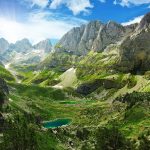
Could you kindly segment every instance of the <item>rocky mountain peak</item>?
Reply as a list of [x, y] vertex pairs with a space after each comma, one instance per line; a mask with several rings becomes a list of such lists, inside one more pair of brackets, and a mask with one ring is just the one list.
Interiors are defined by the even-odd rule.
[[[52, 45], [50, 39], [47, 39], [40, 42], [33, 46], [27, 38], [23, 38], [25, 39], [20, 40], [15, 43], [8, 44], [5, 49], [6, 50], [2, 52], [4, 53], [0, 53], [0, 58], [3, 63], [7, 63], [10, 62], [23, 64], [36, 63], [42, 60], [46, 57], [47, 53], [49, 53], [52, 49]], [[0, 48], [2, 48], [4, 49], [2, 46], [1, 41], [5, 41], [2, 39], [0, 41]], [[21, 55], [24, 54], [26, 55]]]
[[18, 41], [14, 44], [15, 46], [15, 51], [20, 52], [25, 52], [30, 50], [31, 48], [32, 50], [32, 46], [29, 40], [25, 38], [23, 39]]
[[107, 21], [109, 22], [105, 25], [108, 27], [119, 26], [123, 26], [121, 25], [120, 25], [114, 21], [110, 20], [111, 21]]
[[30, 41], [26, 38], [24, 38], [24, 39], [16, 41], [15, 45], [16, 44], [23, 43], [23, 44], [27, 44], [31, 45]]
[[46, 40], [41, 41], [33, 46], [35, 49], [44, 50], [45, 53], [49, 53], [52, 49], [51, 39], [50, 41], [50, 39], [46, 39]]
[[74, 28], [65, 34], [58, 43], [55, 49], [56, 53], [57, 51], [61, 51], [70, 52], [76, 55], [86, 55], [88, 52], [92, 50], [97, 51], [102, 51], [110, 44], [114, 44], [123, 38], [128, 32], [125, 27], [113, 21], [110, 21], [106, 24], [103, 23], [97, 20], [93, 21], [92, 21], [85, 25], [83, 25], [80, 27], [78, 27]]
[[128, 36], [122, 43], [120, 47], [120, 62], [121, 70], [125, 71], [129, 71], [135, 73], [144, 72], [150, 69], [150, 41], [149, 43], [150, 35], [150, 29], [149, 31], [150, 23], [150, 13], [149, 13], [147, 14], [146, 14], [139, 24], [134, 33]]
[[148, 28], [150, 24], [150, 12], [148, 13], [144, 16], [140, 22], [140, 23], [138, 27], [139, 30], [146, 28]]
[[9, 46], [9, 45], [8, 41], [3, 38], [0, 38], [0, 53], [6, 52], [4, 51], [7, 50]]

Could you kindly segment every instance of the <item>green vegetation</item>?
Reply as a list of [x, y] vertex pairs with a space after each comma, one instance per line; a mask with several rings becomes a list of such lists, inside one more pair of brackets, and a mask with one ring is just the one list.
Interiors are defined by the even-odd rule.
[[28, 83], [39, 84], [43, 86], [51, 86], [55, 85], [61, 81], [58, 79], [56, 78], [58, 78], [60, 74], [53, 71], [45, 70], [44, 70], [40, 72], [35, 74], [32, 79], [31, 77], [28, 82], [28, 80], [24, 81], [24, 83]]
[[54, 136], [49, 132], [47, 134], [44, 130], [43, 132], [38, 125], [36, 125], [33, 114], [29, 115], [30, 114], [24, 114], [16, 113], [18, 114], [13, 114], [13, 117], [7, 119], [4, 126], [5, 126], [3, 134], [3, 140], [1, 144], [0, 142], [0, 146], [2, 150], [14, 150], [18, 149], [27, 150], [27, 149], [31, 150], [44, 150], [42, 149], [48, 150], [53, 149], [60, 150], [64, 150], [58, 144], [58, 142]]
[[[38, 66], [13, 66], [17, 73], [17, 77], [23, 81], [21, 83], [10, 82], [8, 84], [10, 89], [9, 102], [8, 106], [2, 111], [4, 112], [5, 126], [9, 126], [9, 130], [5, 129], [3, 131], [3, 136], [0, 140], [2, 148], [9, 149], [11, 144], [14, 150], [19, 149], [60, 150], [70, 149], [87, 150], [145, 150], [149, 149], [150, 113], [149, 98], [150, 100], [150, 88], [149, 80], [142, 75], [133, 75], [129, 73], [118, 72], [115, 68], [117, 59], [116, 47], [107, 53], [102, 53], [90, 52], [87, 56], [81, 57], [65, 52], [61, 53], [51, 53], [49, 57]], [[57, 85], [63, 77], [65, 71], [71, 68], [76, 68], [76, 82], [69, 87], [65, 88], [57, 88], [53, 85]], [[43, 127], [43, 122], [52, 120], [67, 119], [71, 120], [71, 122], [68, 126], [51, 129], [47, 129]], [[83, 92], [91, 91], [85, 95], [81, 92]], [[9, 72], [5, 70], [5, 75]], [[68, 75], [66, 81], [69, 81]], [[14, 137], [17, 141], [13, 141]]]
[[6, 80], [7, 81], [15, 81], [15, 79], [11, 73], [2, 66], [0, 64], [0, 78], [2, 78]]
[[102, 129], [102, 127], [97, 130], [96, 137], [96, 145], [95, 150], [129, 150], [133, 149], [133, 147], [130, 141], [125, 138], [125, 137], [119, 130], [116, 126], [112, 126], [110, 127], [106, 127], [108, 128], [104, 127]]
[[76, 65], [76, 61], [77, 63], [79, 59], [80, 61], [80, 57], [79, 57], [76, 55], [71, 54], [66, 52], [60, 52], [56, 53], [52, 53], [37, 67], [40, 68], [43, 70], [44, 69], [52, 69], [56, 71], [57, 72], [64, 72], [66, 70], [70, 68], [74, 65]]

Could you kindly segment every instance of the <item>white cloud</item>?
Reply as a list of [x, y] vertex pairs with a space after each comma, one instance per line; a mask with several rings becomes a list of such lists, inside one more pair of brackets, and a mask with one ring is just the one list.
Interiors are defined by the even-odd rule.
[[120, 4], [121, 6], [125, 6], [129, 7], [131, 5], [136, 5], [149, 4], [150, 2], [150, 0], [115, 0], [114, 3], [115, 4]]
[[123, 26], [124, 24], [124, 26], [136, 23], [139, 23], [144, 16], [143, 15], [141, 16], [136, 17], [132, 20], [130, 20], [127, 22], [122, 23]]
[[32, 7], [36, 5], [43, 8], [47, 6], [49, 1], [50, 0], [25, 0], [25, 2], [28, 2], [31, 6]]
[[72, 11], [74, 15], [76, 15], [82, 12], [88, 13], [89, 12], [89, 8], [93, 8], [93, 6], [90, 2], [90, 0], [52, 0], [52, 2], [50, 4], [50, 8], [52, 9], [56, 9], [61, 6], [64, 5], [67, 7], [68, 7], [68, 9]]
[[57, 14], [53, 15], [55, 14], [47, 12], [44, 12], [40, 13], [35, 13], [30, 14], [28, 19], [25, 23], [17, 22], [13, 20], [6, 19], [5, 17], [0, 17], [0, 26], [1, 24], [0, 31], [0, 37], [4, 37], [6, 39], [10, 42], [15, 42], [18, 40], [25, 38], [27, 38], [34, 43], [38, 42], [46, 38], [56, 39], [60, 39], [64, 34], [72, 28], [81, 24], [86, 23], [86, 21], [84, 20], [73, 17], [61, 17]]

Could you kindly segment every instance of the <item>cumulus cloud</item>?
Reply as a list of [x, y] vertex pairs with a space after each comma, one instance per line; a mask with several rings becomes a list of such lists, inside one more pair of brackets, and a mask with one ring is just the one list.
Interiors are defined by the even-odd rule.
[[136, 5], [149, 4], [150, 2], [150, 0], [115, 0], [114, 3], [115, 4], [120, 4], [121, 6], [125, 6], [129, 7], [131, 5]]
[[73, 17], [67, 17], [69, 16], [63, 17], [65, 16], [60, 17], [59, 14], [55, 14], [48, 12], [38, 12], [30, 14], [29, 13], [28, 19], [25, 23], [19, 22], [15, 22], [17, 21], [7, 19], [4, 17], [0, 17], [0, 26], [1, 24], [0, 31], [0, 37], [2, 37], [6, 38], [9, 42], [13, 42], [13, 43], [20, 39], [27, 38], [34, 43], [38, 42], [46, 38], [56, 39], [60, 39], [64, 34], [72, 28], [80, 25], [86, 23], [86, 21], [84, 20]]
[[124, 24], [124, 26], [136, 23], [139, 23], [144, 16], [143, 15], [141, 16], [135, 17], [134, 19], [130, 20], [127, 22], [122, 23], [123, 26]]
[[52, 0], [52, 2], [51, 2], [49, 7], [52, 9], [56, 9], [61, 6], [64, 5], [70, 10], [72, 11], [74, 15], [76, 15], [82, 12], [88, 13], [90, 8], [93, 8], [93, 6], [90, 2], [90, 0]]

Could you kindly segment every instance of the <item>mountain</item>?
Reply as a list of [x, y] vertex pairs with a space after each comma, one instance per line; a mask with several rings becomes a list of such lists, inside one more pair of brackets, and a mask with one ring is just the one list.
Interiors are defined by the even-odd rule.
[[87, 24], [88, 25], [83, 25], [80, 27], [78, 27], [74, 28], [64, 35], [58, 43], [55, 48], [55, 52], [62, 51], [60, 52], [64, 51], [78, 55], [85, 55], [91, 50], [98, 51], [96, 52], [101, 52], [110, 44], [114, 44], [121, 40], [126, 36], [132, 32], [134, 31], [135, 27], [133, 26], [129, 26], [125, 27], [121, 25], [116, 23], [117, 22], [110, 21], [106, 24], [104, 24], [99, 21], [92, 21]]
[[[149, 46], [150, 48], [149, 41], [150, 37], [149, 30], [149, 14], [146, 14], [139, 24], [132, 24], [127, 26], [123, 26], [120, 24], [110, 21], [105, 24], [98, 21], [90, 21], [87, 25], [83, 25], [79, 27], [74, 28], [64, 35], [56, 45], [53, 53], [50, 53], [48, 57], [38, 65], [37, 69], [41, 71], [46, 70], [53, 70], [57, 74], [61, 74], [71, 68], [76, 68], [76, 74], [79, 81], [77, 87], [83, 82], [88, 82], [92, 80], [96, 80], [104, 76], [111, 75], [118, 72], [122, 73], [124, 72], [129, 73], [133, 73], [135, 74], [144, 72], [150, 69], [149, 66], [150, 59], [149, 54], [150, 53]], [[44, 78], [40, 81], [44, 82]], [[36, 77], [33, 79], [36, 80]]]
[[149, 13], [147, 14], [146, 14], [138, 25], [133, 34], [128, 36], [125, 40], [123, 40], [120, 46], [119, 51], [120, 58], [119, 63], [119, 67], [121, 71], [137, 73], [142, 72], [144, 72], [150, 69], [150, 41], [149, 43], [150, 35], [150, 13]]
[[126, 26], [122, 26], [122, 25], [115, 22], [111, 21], [105, 24], [99, 21], [92, 21], [85, 25], [81, 25], [81, 27], [76, 27], [72, 29], [64, 35], [56, 45], [52, 54], [51, 52], [48, 57], [38, 65], [37, 69], [48, 68], [57, 68], [57, 70], [61, 71], [65, 71], [77, 65], [79, 61], [91, 51], [97, 52], [101, 52], [108, 51], [114, 47], [118, 46], [121, 42], [123, 40], [129, 35], [133, 33], [137, 26], [137, 24], [134, 24]]
[[46, 39], [46, 40], [41, 41], [32, 47], [34, 47], [36, 49], [42, 50], [46, 53], [52, 52], [51, 51], [52, 49], [52, 45], [50, 39]]
[[26, 52], [31, 50], [32, 48], [32, 46], [28, 39], [25, 38], [21, 40], [16, 42], [16, 43], [8, 48], [11, 49], [12, 47], [12, 51], [21, 52], [22, 53], [26, 53]]
[[39, 62], [45, 58], [48, 52], [49, 53], [52, 49], [52, 45], [50, 40], [48, 39], [42, 41], [35, 45], [32, 45], [28, 39], [24, 38], [24, 39], [18, 41], [17, 40], [15, 44], [10, 43], [10, 44], [5, 40], [4, 39], [0, 39], [1, 44], [2, 43], [0, 47], [3, 51], [1, 52], [4, 52], [0, 54], [1, 59], [3, 63], [7, 63], [12, 62], [10, 63], [30, 64], [34, 64]]
[[9, 45], [8, 41], [3, 38], [0, 38], [0, 54], [1, 54], [7, 50], [9, 46]]

